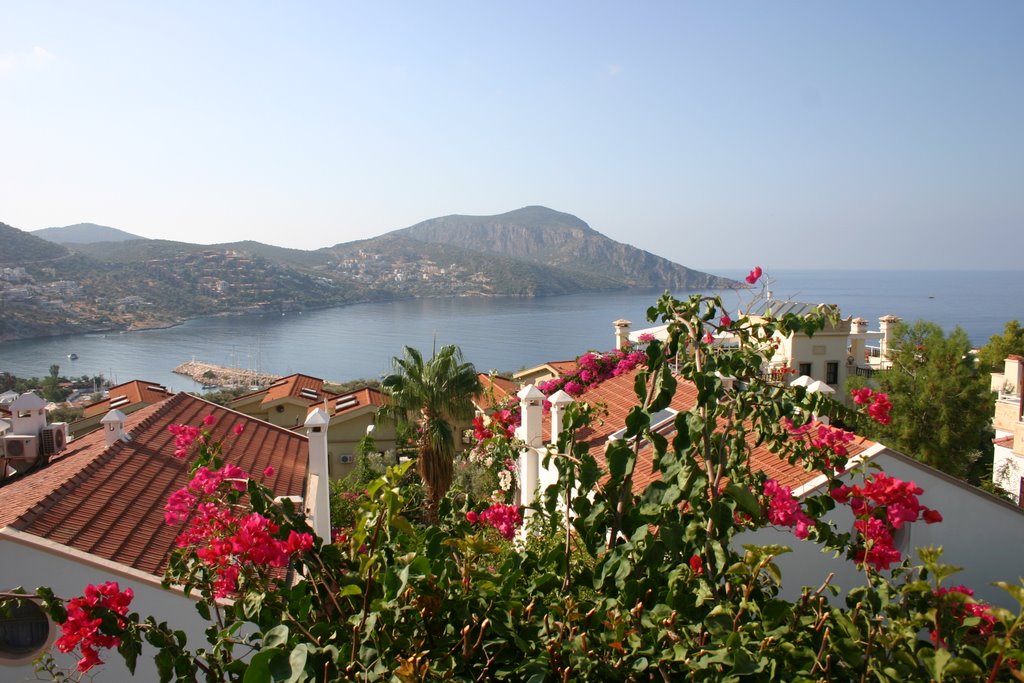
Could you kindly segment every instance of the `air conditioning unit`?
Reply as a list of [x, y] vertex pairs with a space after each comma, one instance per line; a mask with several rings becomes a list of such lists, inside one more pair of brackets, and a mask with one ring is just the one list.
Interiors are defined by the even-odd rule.
[[66, 448], [68, 440], [68, 425], [64, 422], [56, 422], [48, 425], [41, 430], [41, 450], [44, 455], [51, 455], [60, 453]]
[[343, 454], [339, 456], [340, 464], [350, 464], [354, 461], [353, 455], [349, 454]]
[[30, 435], [5, 435], [3, 440], [4, 444], [4, 454], [9, 466], [18, 472], [24, 472], [32, 468], [42, 458], [39, 449], [39, 436]]

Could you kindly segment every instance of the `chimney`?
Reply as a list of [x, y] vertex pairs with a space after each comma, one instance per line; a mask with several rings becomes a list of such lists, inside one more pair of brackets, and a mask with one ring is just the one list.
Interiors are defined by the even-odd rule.
[[320, 407], [309, 414], [304, 424], [307, 431], [309, 455], [305, 512], [311, 526], [324, 543], [331, 543], [331, 528], [329, 490], [329, 476], [327, 438], [327, 430], [330, 420], [328, 414]]
[[1017, 355], [1008, 355], [1004, 361], [1004, 385], [1011, 396], [1021, 398], [1024, 394], [1024, 357]]
[[539, 450], [543, 446], [541, 428], [544, 395], [531, 383], [518, 392], [521, 411], [521, 425], [516, 430], [516, 437], [525, 442], [526, 446], [520, 452], [518, 467], [520, 479], [520, 504], [527, 506], [533, 503], [539, 479]]
[[10, 413], [11, 433], [15, 435], [38, 436], [46, 424], [46, 402], [32, 392], [27, 392], [22, 394], [9, 405]]
[[879, 318], [880, 330], [882, 334], [882, 338], [880, 344], [880, 353], [882, 361], [890, 361], [889, 350], [895, 325], [902, 319], [892, 315], [886, 315]]
[[124, 425], [126, 418], [125, 414], [115, 409], [108, 412], [100, 421], [105, 435], [105, 443], [108, 448], [118, 441], [123, 439], [125, 435]]
[[615, 349], [618, 350], [622, 349], [629, 345], [629, 335], [631, 327], [631, 321], [620, 319], [613, 322], [615, 333]]
[[547, 399], [551, 405], [551, 428], [550, 443], [557, 443], [558, 437], [563, 428], [562, 420], [566, 407], [575, 400], [568, 394], [562, 390], [558, 390]]

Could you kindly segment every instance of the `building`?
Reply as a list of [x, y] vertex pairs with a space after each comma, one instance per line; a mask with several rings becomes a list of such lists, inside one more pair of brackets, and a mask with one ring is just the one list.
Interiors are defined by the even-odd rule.
[[[182, 525], [167, 525], [163, 509], [170, 493], [186, 485], [189, 477], [187, 462], [174, 457], [174, 436], [167, 429], [170, 424], [198, 425], [209, 414], [216, 420], [210, 430], [214, 439], [222, 441], [224, 459], [259, 477], [278, 495], [303, 498], [312, 523], [321, 536], [329, 532], [329, 510], [322, 471], [326, 470], [326, 441], [319, 420], [326, 420], [322, 413], [314, 414], [308, 427], [311, 438], [182, 393], [126, 415], [114, 409], [103, 418], [102, 428], [70, 442], [47, 460], [0, 483], [0, 593], [20, 586], [30, 591], [40, 585], [52, 587], [59, 596], [78, 596], [86, 584], [113, 580], [134, 590], [133, 610], [154, 615], [187, 632], [190, 642], [203, 642], [207, 623], [198, 617], [193, 600], [177, 590], [161, 588], [161, 580]], [[35, 678], [29, 661], [51, 645], [56, 635], [54, 625], [35, 616], [28, 639], [30, 647], [13, 652], [0, 649], [0, 680], [13, 681]], [[108, 657], [100, 681], [158, 680], [155, 666], [144, 648], [136, 677], [131, 679], [116, 655]], [[28, 431], [26, 419], [41, 431], [48, 426], [27, 401], [15, 432]], [[74, 660], [53, 651], [62, 666], [74, 667]], [[271, 476], [262, 474], [269, 465], [275, 468]], [[233, 426], [242, 425], [242, 434], [234, 434]]]
[[328, 456], [331, 479], [343, 479], [352, 469], [360, 442], [368, 435], [372, 436], [377, 451], [393, 451], [396, 446], [394, 425], [389, 423], [375, 424], [376, 413], [384, 401], [380, 391], [369, 386], [337, 394], [324, 390], [324, 380], [303, 374], [293, 374], [277, 381], [265, 388], [236, 398], [230, 404], [232, 409], [288, 429], [302, 429], [308, 416], [317, 409], [323, 409], [330, 419], [328, 429]]
[[[780, 331], [775, 332], [776, 350], [764, 368], [765, 375], [777, 379], [807, 377], [830, 386], [840, 400], [847, 400], [844, 389], [847, 378], [854, 376], [870, 377], [876, 372], [891, 366], [890, 349], [895, 326], [901, 319], [887, 315], [879, 318], [879, 331], [868, 331], [866, 319], [860, 318], [840, 319], [811, 336], [801, 333], [784, 334]], [[818, 309], [819, 305], [793, 301], [771, 299], [766, 299], [758, 302], [744, 314], [757, 324], [769, 317], [779, 318], [787, 314], [804, 315]], [[644, 335], [663, 340], [668, 336], [667, 324], [630, 332], [629, 321], [615, 321], [617, 349], [624, 335], [631, 343], [638, 343]], [[735, 336], [727, 332], [715, 334], [714, 344], [727, 347], [734, 344]]]
[[[1024, 569], [1024, 511], [1006, 501], [964, 483], [878, 443], [860, 437], [847, 447], [853, 461], [869, 462], [891, 476], [915, 482], [924, 489], [920, 503], [943, 514], [942, 524], [911, 524], [897, 541], [904, 556], [916, 560], [915, 549], [928, 546], [943, 546], [943, 562], [965, 568], [954, 580], [974, 588], [978, 598], [1009, 608], [1017, 608], [1010, 596], [992, 585], [997, 579], [1016, 583]], [[543, 468], [543, 448], [560, 431], [561, 415], [573, 398], [560, 391], [547, 397], [531, 385], [518, 392], [523, 418], [517, 436], [528, 445], [520, 457], [521, 504], [531, 504], [536, 491], [557, 481], [557, 472]], [[777, 564], [783, 569], [783, 595], [795, 599], [803, 586], [820, 586], [830, 572], [835, 574], [833, 584], [847, 590], [863, 583], [863, 575], [853, 563], [822, 552], [817, 544], [797, 539], [789, 529], [767, 528], [743, 535], [741, 543], [779, 544], [791, 547], [794, 552], [778, 557]], [[624, 435], [627, 414], [637, 401], [632, 385], [637, 371], [611, 378], [590, 389], [577, 399], [605, 407], [600, 420], [578, 434], [604, 469], [604, 453], [609, 442]], [[749, 456], [752, 468], [763, 472], [800, 496], [822, 489], [826, 484], [826, 477], [789, 463], [761, 445], [750, 449]], [[652, 428], [670, 440], [675, 431], [674, 416], [696, 405], [696, 388], [689, 382], [681, 381], [668, 407], [651, 417]], [[634, 491], [639, 492], [660, 476], [652, 468], [652, 448], [641, 449], [633, 475]], [[851, 528], [854, 520], [845, 506], [839, 506], [828, 518], [840, 529]], [[543, 401], [551, 403], [550, 415], [543, 414]]]
[[83, 417], [69, 425], [69, 434], [77, 438], [100, 427], [100, 420], [111, 410], [118, 410], [126, 415], [169, 398], [174, 394], [162, 385], [142, 380], [133, 380], [111, 387], [106, 393], [106, 398], [83, 406]]
[[993, 425], [995, 429], [993, 473], [993, 482], [1008, 494], [1019, 505], [1024, 506], [1024, 411], [1024, 400], [1024, 356], [1010, 355], [1005, 359], [1003, 373], [992, 373], [992, 389], [997, 395], [994, 411]]

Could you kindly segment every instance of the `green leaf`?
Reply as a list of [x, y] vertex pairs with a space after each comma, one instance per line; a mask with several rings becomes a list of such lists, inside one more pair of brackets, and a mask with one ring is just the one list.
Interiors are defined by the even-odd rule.
[[265, 650], [285, 646], [287, 644], [289, 636], [289, 628], [284, 624], [280, 624], [266, 631], [263, 637], [261, 648]]
[[267, 650], [265, 649], [254, 655], [250, 661], [243, 678], [243, 683], [272, 683], [272, 679], [270, 669], [270, 660], [280, 652], [276, 650]]
[[747, 487], [730, 480], [725, 489], [725, 494], [735, 500], [741, 510], [756, 518], [761, 515], [761, 508], [757, 499]]
[[290, 676], [285, 681], [285, 683], [296, 683], [305, 677], [305, 669], [308, 653], [308, 648], [307, 644], [303, 643], [295, 647], [290, 654], [288, 662], [291, 670]]
[[1007, 592], [1022, 606], [1024, 606], [1024, 587], [1002, 581], [996, 581], [995, 585]]

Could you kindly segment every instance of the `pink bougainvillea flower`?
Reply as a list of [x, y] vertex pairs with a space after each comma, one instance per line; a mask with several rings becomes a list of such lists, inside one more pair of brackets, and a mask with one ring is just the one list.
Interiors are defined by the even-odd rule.
[[493, 505], [479, 514], [479, 520], [493, 527], [507, 540], [511, 540], [515, 536], [516, 530], [522, 522], [522, 517], [518, 507], [514, 505], [507, 505], [498, 503]]
[[232, 430], [235, 435], [241, 435], [244, 431], [245, 427], [243, 423], [238, 423], [233, 426]]
[[731, 318], [725, 313], [723, 313], [720, 319], [720, 323], [722, 327], [727, 327], [731, 326], [732, 322]]
[[263, 473], [265, 477], [271, 477], [275, 474], [275, 470], [273, 466], [269, 466], [264, 469]]
[[705, 344], [712, 344], [714, 340], [714, 339], [710, 331], [707, 331], [703, 337], [702, 340]]
[[476, 512], [471, 510], [466, 513], [466, 520], [471, 524], [476, 524], [480, 516]]
[[751, 285], [755, 284], [759, 280], [762, 275], [762, 270], [760, 266], [756, 266], [745, 278], [747, 283]]
[[204, 417], [202, 421], [205, 426], [212, 426], [216, 422], [216, 418], [213, 414], [209, 414]]

